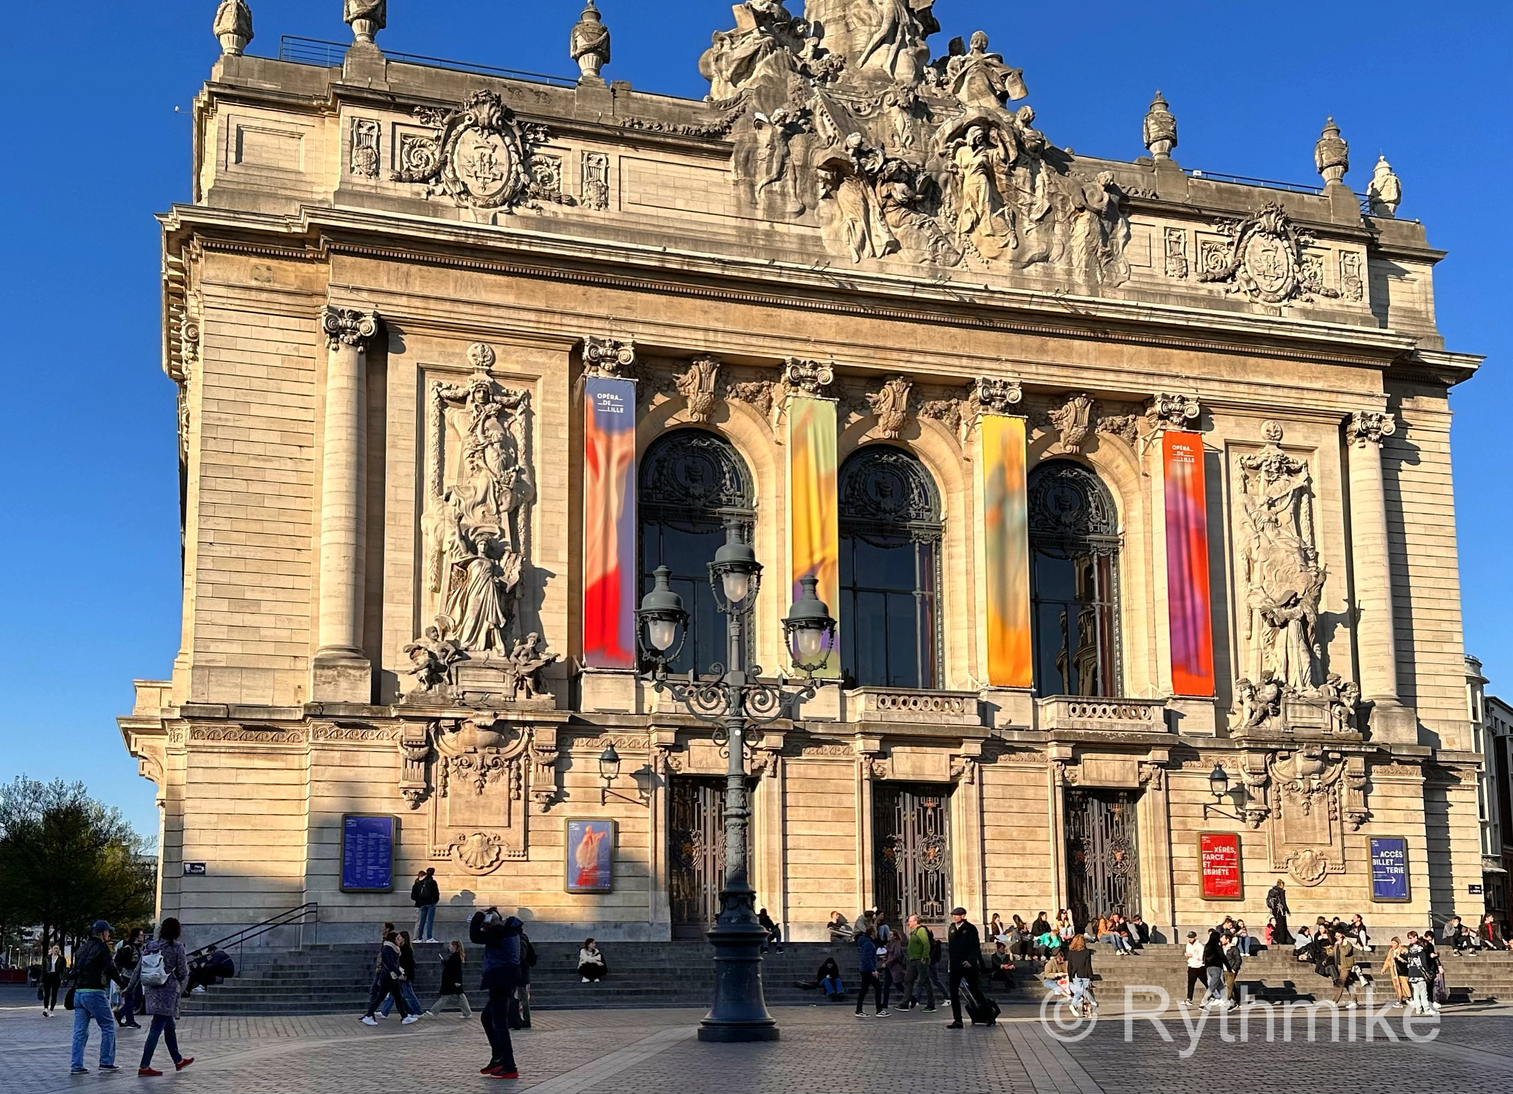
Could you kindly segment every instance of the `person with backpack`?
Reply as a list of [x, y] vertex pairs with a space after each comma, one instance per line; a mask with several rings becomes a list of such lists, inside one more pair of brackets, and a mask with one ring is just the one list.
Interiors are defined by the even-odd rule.
[[878, 974], [878, 949], [875, 930], [867, 917], [859, 916], [854, 941], [858, 957], [859, 984], [855, 1012], [857, 1018], [864, 1017], [864, 1005], [868, 987], [872, 987], [874, 998], [874, 1017], [888, 1016], [889, 1012], [884, 1003], [883, 991]]
[[1408, 931], [1403, 965], [1410, 990], [1409, 1012], [1419, 1016], [1433, 1013], [1428, 991], [1437, 971], [1435, 959], [1431, 947], [1427, 946], [1416, 931]]
[[488, 1002], [481, 1014], [481, 1021], [490, 1045], [491, 1059], [479, 1072], [497, 1078], [514, 1079], [519, 1077], [508, 1026], [508, 1011], [513, 990], [520, 981], [523, 959], [521, 939], [524, 924], [515, 916], [504, 917], [495, 906], [475, 914], [469, 923], [470, 941], [484, 947], [482, 985], [488, 996]]
[[1239, 1005], [1239, 996], [1236, 988], [1239, 973], [1246, 955], [1243, 936], [1226, 934], [1223, 939], [1224, 947], [1224, 975], [1225, 997], [1229, 1006]]
[[151, 1024], [144, 1046], [138, 1072], [139, 1076], [154, 1077], [163, 1074], [150, 1065], [161, 1036], [178, 1072], [194, 1063], [194, 1057], [182, 1057], [177, 1042], [176, 1029], [179, 1001], [190, 979], [186, 952], [180, 940], [183, 931], [177, 918], [167, 917], [159, 926], [157, 939], [143, 945], [132, 984], [143, 991], [144, 1013], [151, 1016]]
[[1272, 937], [1275, 944], [1283, 946], [1293, 943], [1293, 938], [1288, 927], [1288, 917], [1291, 913], [1286, 900], [1285, 880], [1280, 877], [1268, 891], [1265, 902], [1272, 919]]
[[435, 911], [440, 899], [439, 886], [434, 877], [435, 871], [434, 867], [428, 867], [418, 875], [412, 887], [411, 898], [417, 909], [417, 924], [413, 941], [424, 943], [438, 941], [434, 936], [435, 926]]
[[508, 1015], [508, 1025], [511, 1030], [531, 1029], [531, 969], [537, 964], [537, 954], [529, 937], [522, 928], [520, 936], [521, 952], [520, 977], [519, 982], [512, 991]]
[[450, 1000], [456, 1003], [461, 1011], [462, 1020], [471, 1018], [471, 1007], [464, 990], [462, 978], [465, 955], [464, 947], [460, 941], [454, 940], [449, 943], [448, 952], [443, 958], [441, 985], [437, 1001], [425, 1015], [433, 1017]]
[[115, 1062], [117, 1024], [109, 1003], [107, 988], [112, 983], [124, 988], [128, 981], [115, 965], [110, 946], [111, 925], [106, 920], [97, 920], [92, 925], [90, 938], [78, 951], [71, 974], [71, 986], [66, 990], [64, 1008], [74, 1010], [75, 1018], [71, 1051], [71, 1074], [88, 1074], [83, 1062], [83, 1055], [87, 1045], [91, 1020], [100, 1026], [101, 1036], [98, 1067], [103, 1071], [120, 1070]]

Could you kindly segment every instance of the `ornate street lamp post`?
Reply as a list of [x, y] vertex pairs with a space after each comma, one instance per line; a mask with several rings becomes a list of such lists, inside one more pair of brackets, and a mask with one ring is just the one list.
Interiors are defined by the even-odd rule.
[[728, 760], [725, 811], [726, 857], [719, 916], [707, 936], [715, 949], [715, 1000], [699, 1031], [700, 1040], [726, 1042], [777, 1040], [779, 1031], [765, 1004], [760, 974], [761, 946], [767, 934], [757, 921], [755, 894], [749, 882], [748, 857], [749, 810], [744, 750], [751, 729], [789, 716], [796, 705], [815, 696], [821, 684], [812, 675], [824, 665], [836, 623], [816, 594], [814, 578], [801, 578], [801, 593], [783, 624], [794, 664], [806, 677], [796, 688], [760, 681], [761, 667], [747, 662], [745, 621], [755, 606], [762, 568], [736, 522], [728, 522], [727, 540], [708, 567], [717, 607], [727, 618], [727, 663], [712, 665], [708, 676], [672, 677], [667, 670], [685, 644], [688, 615], [679, 596], [669, 587], [670, 571], [665, 565], [656, 569], [653, 588], [643, 599], [638, 614], [638, 636], [643, 662], [651, 667], [642, 677], [658, 692], [668, 692], [695, 717], [714, 726], [714, 740], [726, 749]]

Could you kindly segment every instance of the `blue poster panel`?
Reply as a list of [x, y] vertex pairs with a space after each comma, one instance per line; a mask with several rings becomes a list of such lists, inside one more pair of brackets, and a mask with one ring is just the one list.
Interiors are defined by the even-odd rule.
[[345, 814], [342, 821], [342, 844], [341, 891], [346, 892], [392, 892], [394, 852], [397, 835], [397, 818], [391, 815], [371, 815]]
[[1395, 837], [1371, 837], [1370, 842], [1370, 859], [1373, 902], [1405, 902], [1410, 900], [1407, 838]]
[[615, 841], [615, 822], [610, 820], [568, 819], [567, 824], [567, 849], [565, 887], [566, 892], [579, 894], [611, 892], [613, 887], [613, 856]]

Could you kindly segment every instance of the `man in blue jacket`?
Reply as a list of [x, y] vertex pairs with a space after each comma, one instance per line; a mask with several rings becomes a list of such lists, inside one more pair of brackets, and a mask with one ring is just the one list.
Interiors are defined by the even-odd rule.
[[503, 917], [495, 906], [474, 915], [469, 926], [471, 942], [484, 947], [482, 985], [489, 999], [480, 1016], [491, 1046], [491, 1057], [488, 1065], [480, 1069], [481, 1073], [498, 1078], [519, 1078], [508, 1026], [508, 1011], [513, 990], [522, 980], [522, 921], [515, 916]]
[[887, 1016], [890, 1012], [884, 1007], [882, 987], [878, 977], [877, 937], [870, 920], [858, 916], [858, 926], [862, 928], [855, 936], [859, 968], [859, 983], [855, 1013], [858, 1018], [864, 1017], [863, 1006], [869, 985], [873, 989], [875, 1016]]

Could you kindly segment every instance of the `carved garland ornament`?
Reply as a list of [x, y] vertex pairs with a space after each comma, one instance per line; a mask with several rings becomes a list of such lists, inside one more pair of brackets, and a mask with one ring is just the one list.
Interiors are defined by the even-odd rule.
[[545, 126], [520, 122], [495, 92], [481, 90], [470, 93], [459, 107], [449, 111], [420, 107], [416, 116], [436, 130], [433, 137], [410, 136], [400, 143], [400, 168], [390, 174], [392, 181], [423, 184], [426, 198], [442, 192], [450, 196], [459, 207], [508, 210], [526, 198], [533, 179], [527, 165], [533, 150], [548, 138]]

